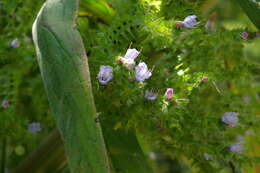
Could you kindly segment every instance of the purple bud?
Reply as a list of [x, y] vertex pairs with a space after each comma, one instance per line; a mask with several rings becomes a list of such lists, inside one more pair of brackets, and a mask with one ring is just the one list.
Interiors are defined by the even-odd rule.
[[167, 99], [171, 99], [173, 96], [174, 92], [172, 88], [167, 88], [166, 93], [165, 91], [165, 96]]
[[229, 146], [230, 151], [238, 153], [243, 153], [243, 141], [238, 141], [240, 142], [233, 143], [233, 144]]
[[13, 48], [18, 48], [20, 45], [20, 43], [18, 39], [17, 38], [13, 40], [12, 40], [10, 44], [10, 47]]
[[157, 93], [155, 93], [151, 91], [146, 90], [145, 93], [145, 99], [148, 100], [155, 100], [157, 97]]
[[181, 22], [177, 22], [175, 25], [176, 28], [178, 29], [182, 27], [183, 27], [183, 23]]
[[177, 105], [177, 102], [175, 101], [172, 102], [173, 105]]
[[135, 72], [136, 72], [135, 76], [136, 80], [142, 82], [147, 79], [151, 77], [152, 73], [151, 72], [148, 68], [146, 64], [143, 62], [139, 63], [135, 68]]
[[189, 15], [191, 16], [187, 16], [182, 23], [184, 27], [188, 28], [192, 28], [196, 25], [200, 23], [201, 22], [196, 21], [196, 17], [198, 16], [194, 15]]
[[39, 133], [42, 129], [41, 124], [36, 122], [34, 122], [28, 125], [28, 129], [31, 133], [35, 134]]
[[241, 38], [246, 39], [249, 37], [249, 33], [247, 32], [242, 32], [240, 35]]
[[129, 82], [130, 80], [131, 82], [137, 80], [133, 77], [128, 78]]
[[205, 77], [202, 77], [201, 81], [204, 82], [208, 82], [209, 78], [207, 76], [203, 76]]
[[115, 60], [119, 63], [123, 63], [124, 58], [120, 56]]
[[124, 57], [127, 59], [133, 59], [133, 60], [141, 53], [135, 49], [128, 49]]
[[225, 112], [222, 117], [223, 118], [221, 118], [223, 122], [232, 127], [234, 126], [239, 122], [238, 113], [234, 112]]
[[2, 105], [3, 108], [8, 108], [10, 103], [9, 102], [8, 100], [3, 100]]
[[97, 77], [98, 78], [100, 83], [104, 85], [108, 83], [113, 77], [113, 68], [110, 66], [100, 66], [100, 70]]

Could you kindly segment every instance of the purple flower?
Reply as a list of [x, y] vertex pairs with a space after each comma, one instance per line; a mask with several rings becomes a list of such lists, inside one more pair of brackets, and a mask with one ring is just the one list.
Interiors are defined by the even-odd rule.
[[247, 32], [242, 32], [240, 35], [241, 38], [246, 39], [249, 37], [249, 33]]
[[3, 100], [2, 105], [3, 108], [8, 108], [10, 103], [9, 102], [8, 100]]
[[238, 141], [240, 142], [233, 143], [233, 144], [229, 146], [230, 151], [238, 153], [243, 153], [243, 143], [245, 142], [242, 141]]
[[20, 45], [20, 43], [18, 39], [17, 38], [13, 40], [12, 40], [10, 44], [10, 47], [13, 48], [18, 48]]
[[41, 124], [36, 122], [34, 122], [28, 125], [28, 130], [34, 134], [35, 134], [39, 133], [42, 129]]
[[177, 102], [175, 101], [172, 102], [173, 105], [177, 105]]
[[139, 63], [135, 68], [135, 72], [136, 72], [135, 76], [136, 80], [142, 82], [147, 79], [151, 77], [152, 73], [151, 72], [148, 68], [146, 64], [143, 62]]
[[100, 70], [97, 77], [98, 77], [100, 83], [104, 85], [108, 83], [113, 77], [113, 68], [110, 66], [100, 66]]
[[189, 15], [191, 16], [187, 16], [184, 20], [183, 22], [182, 20], [182, 25], [187, 28], [192, 28], [196, 25], [200, 23], [201, 22], [196, 21], [196, 17], [198, 16], [194, 15]]
[[223, 118], [221, 118], [223, 122], [232, 127], [234, 126], [239, 122], [238, 113], [234, 112], [225, 112], [222, 117]]
[[151, 91], [146, 90], [145, 93], [145, 99], [148, 100], [155, 100], [157, 97], [157, 93], [155, 93]]
[[166, 93], [165, 91], [165, 96], [167, 99], [171, 99], [173, 96], [174, 92], [172, 88], [167, 88]]
[[128, 49], [124, 57], [124, 58], [129, 59], [133, 59], [133, 60], [141, 53], [135, 49]]

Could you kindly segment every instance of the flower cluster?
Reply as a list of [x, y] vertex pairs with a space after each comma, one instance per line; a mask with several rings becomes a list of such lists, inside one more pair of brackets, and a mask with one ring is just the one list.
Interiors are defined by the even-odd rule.
[[[133, 49], [129, 48], [126, 53], [124, 57], [120, 57], [116, 60], [124, 65], [128, 70], [133, 70], [131, 69], [135, 68], [135, 79], [136, 81], [143, 82], [147, 79], [149, 79], [152, 75], [152, 74], [151, 70], [149, 70], [146, 63], [144, 62], [140, 62], [136, 67], [135, 64], [135, 60], [138, 56], [141, 53], [135, 49]], [[97, 77], [98, 78], [100, 83], [104, 85], [108, 83], [113, 77], [113, 68], [110, 66], [106, 66], [102, 65], [101, 67], [100, 65], [100, 70]], [[145, 90], [145, 99], [148, 100], [152, 101], [156, 99], [158, 94], [152, 91]], [[167, 88], [166, 92], [165, 93], [165, 98], [168, 100], [172, 99], [174, 93], [173, 88]]]
[[[127, 69], [132, 70], [134, 67], [135, 69], [135, 80], [142, 82], [152, 76], [152, 72], [148, 69], [147, 65], [143, 62], [141, 62], [136, 66], [135, 60], [140, 53], [140, 52], [135, 49], [131, 49], [129, 48], [126, 53], [124, 57], [120, 57], [118, 58], [118, 62], [121, 62]], [[104, 85], [108, 83], [113, 77], [113, 68], [110, 66], [101, 66], [97, 77], [98, 77], [100, 83]]]
[[[129, 74], [135, 74], [131, 79], [139, 82], [143, 82], [150, 78], [153, 74], [145, 62], [136, 63], [136, 60], [140, 54], [141, 51], [134, 48], [128, 48], [124, 56], [117, 57], [117, 61], [124, 67], [130, 71]], [[169, 87], [173, 87], [165, 85], [169, 88], [164, 87], [166, 91], [160, 96], [160, 94], [154, 90], [150, 89], [144, 90], [144, 100], [149, 101], [157, 101], [154, 103], [161, 101], [160, 99], [163, 98], [159, 105], [163, 108], [160, 110], [166, 110], [170, 113], [174, 112], [177, 108], [178, 110], [181, 106], [181, 100], [185, 101], [182, 103], [187, 103], [191, 100], [187, 99], [178, 99], [178, 96], [180, 96], [178, 87], [171, 88]], [[113, 77], [113, 67], [109, 66], [101, 66], [98, 75], [99, 82], [104, 85], [111, 81]], [[236, 126], [239, 122], [238, 113], [236, 112], [228, 112], [222, 111], [225, 112], [219, 120], [226, 124], [230, 127]], [[177, 27], [193, 28], [201, 22], [196, 20], [197, 16], [192, 14], [191, 16], [187, 16], [184, 20], [177, 23], [176, 26]], [[200, 72], [199, 77], [200, 78], [196, 78], [196, 82], [203, 83], [204, 87], [208, 83], [212, 81], [211, 75], [207, 76], [207, 74], [203, 75], [202, 76]], [[238, 142], [229, 146], [229, 150], [233, 152], [240, 153], [243, 149], [243, 142]], [[183, 77], [189, 72], [184, 69], [176, 68], [178, 76]], [[210, 160], [212, 156], [206, 153], [204, 156], [206, 160]], [[168, 107], [171, 100], [173, 104], [179, 104], [170, 108]], [[173, 123], [174, 128], [176, 124]], [[243, 35], [246, 36], [246, 34]]]

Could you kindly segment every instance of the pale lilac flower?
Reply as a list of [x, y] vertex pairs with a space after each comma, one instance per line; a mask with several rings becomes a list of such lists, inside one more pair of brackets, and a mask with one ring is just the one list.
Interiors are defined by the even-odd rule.
[[98, 77], [100, 83], [104, 85], [108, 83], [113, 77], [113, 68], [110, 66], [100, 66], [100, 70], [97, 77]]
[[200, 21], [199, 23], [196, 19], [197, 16], [195, 15], [189, 15], [191, 16], [187, 16], [184, 20], [183, 22], [182, 20], [182, 25], [187, 28], [192, 28], [196, 25], [200, 23]]
[[3, 100], [2, 105], [3, 108], [8, 108], [10, 103], [9, 102], [8, 100]]
[[17, 38], [13, 40], [12, 40], [10, 44], [10, 47], [13, 48], [18, 48], [20, 45], [20, 43], [18, 39]]
[[240, 35], [241, 38], [246, 39], [249, 37], [249, 33], [247, 32], [242, 32]]
[[36, 134], [40, 132], [42, 129], [41, 124], [36, 122], [34, 122], [28, 125], [28, 130], [32, 133]]
[[155, 93], [151, 91], [146, 90], [145, 93], [145, 99], [148, 100], [155, 100], [157, 97], [157, 93]]
[[148, 68], [146, 64], [143, 62], [139, 63], [135, 68], [135, 72], [136, 72], [135, 76], [136, 80], [142, 82], [147, 79], [151, 77], [152, 73], [151, 72]]
[[129, 48], [126, 53], [124, 57], [124, 58], [129, 59], [133, 59], [133, 60], [141, 53], [139, 51], [135, 49], [131, 49]]
[[207, 160], [211, 160], [212, 158], [213, 157], [209, 154], [207, 153], [203, 153], [205, 154], [203, 155], [206, 161]]
[[230, 151], [238, 153], [243, 153], [243, 143], [245, 142], [242, 141], [238, 141], [240, 142], [233, 143], [233, 144], [229, 146]]
[[234, 112], [225, 112], [222, 117], [223, 118], [221, 118], [223, 122], [232, 127], [234, 126], [239, 122], [238, 113]]
[[173, 96], [174, 92], [172, 88], [167, 88], [166, 93], [165, 91], [165, 96], [167, 99], [171, 99]]

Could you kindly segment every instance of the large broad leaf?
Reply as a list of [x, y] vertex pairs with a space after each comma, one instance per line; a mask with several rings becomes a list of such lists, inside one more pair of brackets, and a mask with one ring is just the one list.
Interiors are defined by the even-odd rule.
[[96, 117], [96, 112], [92, 92], [87, 59], [81, 37], [76, 28], [76, 17], [78, 10], [79, 0], [48, 0], [43, 6], [33, 26], [33, 36], [37, 51], [39, 65], [51, 107], [54, 113], [55, 119], [63, 139], [71, 172], [78, 173], [82, 172], [95, 173], [105, 173], [110, 172], [109, 163], [103, 138], [100, 124], [95, 121]]
[[260, 28], [260, 0], [237, 0], [237, 1], [250, 19], [255, 25], [259, 30]]

